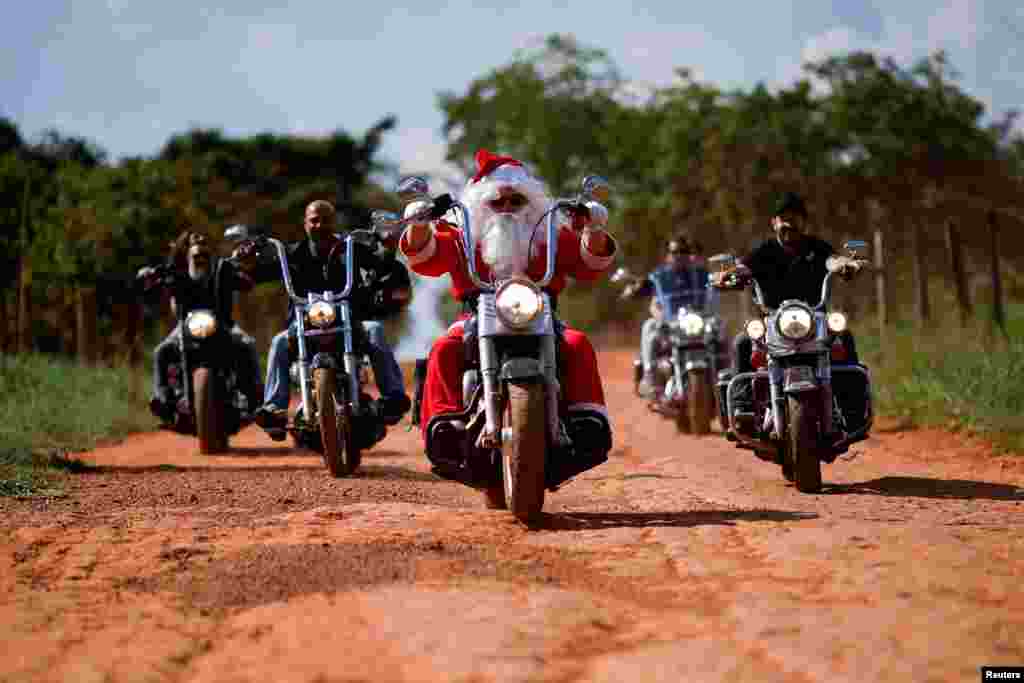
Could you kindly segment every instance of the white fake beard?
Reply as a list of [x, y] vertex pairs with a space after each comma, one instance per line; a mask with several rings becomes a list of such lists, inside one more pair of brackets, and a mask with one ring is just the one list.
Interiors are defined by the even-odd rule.
[[200, 268], [196, 266], [195, 262], [190, 258], [188, 269], [189, 275], [192, 280], [196, 282], [203, 282], [209, 274], [209, 268], [208, 266]]
[[533, 229], [519, 215], [503, 213], [494, 215], [483, 227], [481, 242], [481, 258], [491, 269], [496, 278], [506, 278], [526, 273], [529, 263], [529, 253], [531, 236]]

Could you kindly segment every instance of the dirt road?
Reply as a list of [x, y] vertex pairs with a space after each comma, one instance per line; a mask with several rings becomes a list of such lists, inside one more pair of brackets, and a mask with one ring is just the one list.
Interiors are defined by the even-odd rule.
[[826, 491], [820, 495], [800, 495], [769, 465], [719, 438], [684, 438], [632, 398], [627, 353], [606, 353], [601, 360], [616, 430], [616, 448], [610, 461], [548, 497], [543, 528], [529, 531], [500, 512], [485, 511], [474, 491], [430, 476], [415, 433], [397, 431], [367, 455], [356, 477], [332, 480], [316, 457], [267, 440], [257, 428], [245, 431], [229, 456], [198, 457], [194, 439], [149, 433], [81, 456], [102, 469], [70, 477], [64, 497], [0, 502], [0, 681], [164, 681], [977, 681], [981, 665], [1024, 665], [1024, 456], [991, 456], [983, 445], [941, 432], [881, 433], [825, 469]]

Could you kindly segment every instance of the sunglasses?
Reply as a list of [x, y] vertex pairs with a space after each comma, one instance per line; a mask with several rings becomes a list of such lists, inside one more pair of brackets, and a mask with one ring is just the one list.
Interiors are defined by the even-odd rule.
[[523, 195], [514, 194], [490, 200], [488, 204], [492, 209], [497, 211], [508, 210], [514, 211], [522, 208], [527, 205], [528, 201]]

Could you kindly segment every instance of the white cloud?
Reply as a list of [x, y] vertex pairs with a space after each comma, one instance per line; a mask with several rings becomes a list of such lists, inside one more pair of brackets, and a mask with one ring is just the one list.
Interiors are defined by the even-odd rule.
[[962, 50], [970, 50], [975, 46], [978, 33], [978, 15], [980, 11], [975, 0], [951, 0], [948, 4], [941, 8], [927, 20], [927, 40], [930, 45], [957, 44]]

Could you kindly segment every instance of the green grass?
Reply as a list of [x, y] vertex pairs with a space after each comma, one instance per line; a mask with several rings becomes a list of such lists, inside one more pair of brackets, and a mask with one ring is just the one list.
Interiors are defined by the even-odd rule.
[[0, 495], [28, 495], [52, 488], [59, 472], [75, 472], [87, 468], [81, 461], [65, 456], [69, 452], [91, 449], [103, 441], [122, 437], [132, 432], [153, 429], [154, 423], [146, 404], [148, 396], [145, 372], [128, 368], [83, 367], [60, 357], [40, 354], [0, 355]]
[[903, 322], [892, 325], [888, 331], [885, 348], [877, 335], [857, 334], [858, 347], [863, 360], [871, 367], [877, 414], [906, 418], [914, 424], [936, 425], [978, 433], [1005, 450], [1024, 453], [1024, 306], [1018, 305], [1008, 309], [1008, 339], [992, 335], [983, 322], [972, 322], [963, 328], [953, 315], [946, 315], [923, 331], [917, 331], [911, 323]]

